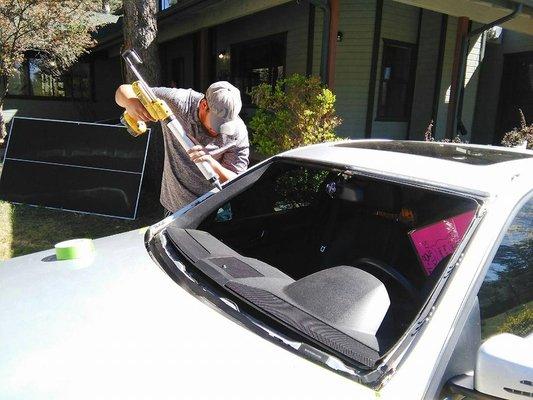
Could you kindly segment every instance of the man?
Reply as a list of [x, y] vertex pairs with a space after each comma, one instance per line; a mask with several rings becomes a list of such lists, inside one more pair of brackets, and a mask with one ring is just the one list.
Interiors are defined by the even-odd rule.
[[[153, 88], [155, 95], [167, 103], [189, 136], [197, 145], [186, 152], [168, 128], [163, 124], [165, 155], [160, 201], [168, 214], [178, 210], [211, 189], [210, 185], [195, 165], [195, 162], [208, 162], [219, 176], [222, 183], [245, 171], [249, 162], [249, 145], [247, 128], [239, 116], [242, 104], [239, 90], [228, 82], [221, 81], [212, 84], [204, 95], [191, 89]], [[125, 109], [135, 120], [152, 121], [151, 117], [133, 92], [131, 85], [121, 85], [116, 92], [116, 103]]]

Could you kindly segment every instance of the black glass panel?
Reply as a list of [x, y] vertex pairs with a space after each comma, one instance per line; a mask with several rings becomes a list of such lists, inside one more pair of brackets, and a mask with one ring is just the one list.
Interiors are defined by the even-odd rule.
[[141, 182], [148, 139], [148, 135], [132, 138], [123, 127], [119, 126], [24, 118], [15, 118], [13, 122], [0, 181], [0, 198], [8, 201], [90, 213], [129, 218], [135, 218], [139, 189]]
[[0, 184], [0, 198], [8, 201], [71, 210], [130, 218], [134, 216], [141, 176], [140, 174], [109, 171], [76, 167], [70, 167], [6, 159], [3, 168]]
[[148, 134], [135, 138], [129, 135], [124, 127], [118, 126], [56, 121], [37, 119], [14, 118], [6, 157], [13, 159], [21, 159], [70, 165], [109, 169], [142, 173]]

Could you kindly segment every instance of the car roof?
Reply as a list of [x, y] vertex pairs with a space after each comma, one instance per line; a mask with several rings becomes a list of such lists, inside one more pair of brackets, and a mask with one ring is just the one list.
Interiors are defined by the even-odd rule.
[[518, 176], [522, 176], [530, 182], [533, 182], [533, 151], [528, 150], [491, 146], [435, 142], [426, 142], [370, 139], [372, 140], [353, 140], [325, 143], [298, 148], [280, 155], [287, 158], [333, 165], [398, 179], [404, 179], [416, 181], [482, 196], [491, 196], [512, 191], [514, 186], [509, 184]]

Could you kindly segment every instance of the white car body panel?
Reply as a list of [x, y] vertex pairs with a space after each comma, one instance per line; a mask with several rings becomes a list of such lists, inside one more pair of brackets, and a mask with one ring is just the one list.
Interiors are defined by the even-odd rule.
[[[387, 152], [386, 163], [371, 150], [339, 148], [333, 149], [328, 145], [318, 145], [292, 151], [284, 154], [295, 159], [338, 163], [396, 178], [408, 177], [412, 183], [436, 185], [445, 188], [459, 188], [487, 196], [482, 219], [464, 255], [447, 284], [447, 290], [399, 366], [379, 391], [375, 391], [309, 361], [259, 337], [182, 289], [155, 264], [146, 252], [142, 233], [136, 231], [96, 240], [96, 257], [90, 260], [41, 261], [54, 255], [51, 250], [9, 260], [0, 266], [0, 344], [0, 399], [140, 398], [247, 399], [326, 399], [414, 399], [423, 398], [465, 303], [467, 294], [491, 259], [503, 232], [521, 198], [531, 190], [533, 171], [531, 159], [484, 166], [477, 166], [404, 154]], [[152, 235], [183, 213], [185, 209], [150, 228]]]
[[297, 356], [245, 329], [180, 288], [152, 261], [145, 249], [142, 233], [134, 231], [94, 241], [97, 255], [93, 260], [40, 261], [44, 258], [53, 258], [53, 251], [46, 251], [5, 261], [0, 267], [1, 294], [0, 299], [0, 396], [1, 400], [12, 399], [251, 399], [294, 398], [322, 399], [334, 396], [339, 399], [374, 398], [373, 391]]
[[[486, 203], [486, 214], [483, 218], [464, 253], [464, 257], [454, 271], [447, 285], [448, 289], [445, 296], [441, 296], [440, 302], [431, 316], [425, 328], [420, 334], [418, 343], [413, 347], [412, 351], [390, 381], [381, 391], [382, 396], [392, 398], [396, 390], [401, 390], [407, 381], [414, 384], [409, 391], [411, 398], [421, 398], [426, 390], [413, 383], [419, 381], [429, 383], [434, 372], [435, 365], [456, 325], [456, 319], [466, 300], [466, 296], [477, 277], [481, 275], [484, 266], [491, 262], [506, 224], [511, 222], [511, 214], [522, 197], [527, 192], [529, 183], [524, 180], [516, 183], [516, 191], [509, 190], [511, 194], [507, 197], [494, 198]], [[415, 392], [420, 388], [422, 392]]]
[[[531, 159], [525, 159], [487, 165], [474, 165], [462, 162], [453, 162], [447, 160], [389, 151], [379, 151], [362, 148], [337, 147], [329, 145], [319, 144], [311, 146], [295, 149], [285, 153], [283, 155], [313, 162], [336, 163], [392, 177], [401, 177], [407, 179], [455, 188], [482, 193], [497, 193], [505, 189], [512, 176], [519, 171], [525, 173], [532, 165]], [[436, 143], [435, 146], [459, 146], [452, 143]], [[460, 144], [460, 147], [467, 147], [476, 148], [480, 146]], [[533, 178], [531, 169], [528, 173]], [[501, 151], [502, 148], [493, 147]], [[485, 148], [489, 146], [481, 146]]]

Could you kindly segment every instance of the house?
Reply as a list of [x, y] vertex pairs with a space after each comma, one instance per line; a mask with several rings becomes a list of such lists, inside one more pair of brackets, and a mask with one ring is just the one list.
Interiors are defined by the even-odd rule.
[[[437, 139], [459, 137], [474, 143], [499, 143], [504, 132], [519, 124], [518, 108], [522, 108], [529, 120], [533, 120], [533, 3], [529, 0], [321, 0], [160, 0], [158, 39], [164, 85], [204, 90], [212, 80], [226, 79], [238, 86], [243, 94], [245, 119], [253, 111], [246, 91], [260, 82], [274, 82], [280, 76], [295, 73], [320, 75], [337, 96], [336, 110], [344, 121], [337, 131], [342, 137], [360, 138], [423, 139], [428, 124], [433, 121], [434, 135]], [[13, 79], [6, 108], [16, 108], [21, 116], [93, 121], [109, 121], [118, 119], [121, 110], [114, 104], [114, 90], [123, 80], [123, 67], [120, 56], [122, 41], [120, 20], [115, 24], [107, 26], [99, 31], [99, 45], [62, 80], [42, 75], [29, 59], [23, 72]]]

